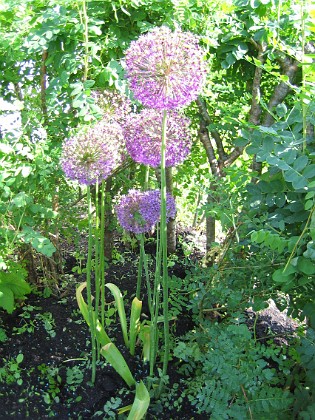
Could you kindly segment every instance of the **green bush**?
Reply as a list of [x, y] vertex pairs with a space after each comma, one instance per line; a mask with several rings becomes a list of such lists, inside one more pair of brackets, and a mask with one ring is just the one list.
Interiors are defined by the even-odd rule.
[[285, 388], [286, 376], [290, 374], [291, 367], [286, 355], [286, 350], [269, 343], [268, 347], [254, 340], [245, 322], [232, 317], [229, 324], [220, 324], [207, 320], [203, 322], [199, 331], [193, 331], [187, 334], [185, 338], [177, 344], [174, 353], [181, 362], [180, 370], [187, 375], [187, 395], [192, 404], [196, 407], [198, 413], [211, 415], [211, 419], [240, 419], [251, 418], [268, 419], [272, 416], [277, 419], [288, 418], [288, 411], [292, 407], [293, 395]]

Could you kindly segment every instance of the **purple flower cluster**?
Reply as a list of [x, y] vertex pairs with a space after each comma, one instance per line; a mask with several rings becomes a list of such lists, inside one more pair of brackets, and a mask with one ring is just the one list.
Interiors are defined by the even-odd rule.
[[125, 119], [132, 110], [132, 105], [130, 99], [114, 90], [96, 90], [91, 93], [91, 95], [94, 100], [96, 105], [100, 108], [106, 119], [111, 120], [117, 121], [118, 123], [123, 124]]
[[[154, 167], [158, 167], [161, 162], [162, 121], [163, 117], [161, 111], [152, 109], [144, 109], [138, 114], [131, 114], [125, 123], [123, 130], [126, 142], [126, 148], [132, 159], [139, 163], [142, 163]], [[191, 148], [191, 136], [189, 128], [190, 120], [186, 117], [174, 111], [170, 111], [168, 115], [166, 135], [166, 167], [174, 166], [183, 162], [186, 157], [189, 153]]]
[[156, 28], [144, 35], [141, 35], [136, 41], [132, 41], [126, 53], [126, 74], [135, 97], [144, 105], [148, 107], [163, 110], [167, 110], [185, 106], [195, 100], [202, 89], [205, 80], [206, 68], [203, 58], [203, 52], [198, 43], [198, 39], [194, 34], [177, 30], [173, 32], [168, 28], [163, 26]]
[[[138, 234], [150, 231], [160, 219], [160, 215], [161, 195], [160, 190], [152, 190], [146, 191], [130, 190], [127, 195], [123, 195], [119, 203], [116, 207], [116, 212], [120, 225], [126, 230]], [[174, 198], [167, 192], [166, 206], [167, 210], [167, 219], [175, 218], [176, 210]]]
[[122, 130], [119, 124], [113, 121], [110, 122], [105, 118], [90, 128], [85, 132], [80, 133], [76, 136], [69, 139], [64, 142], [62, 150], [61, 165], [66, 176], [72, 180], [75, 180], [82, 184], [90, 185], [95, 183], [98, 180], [106, 179], [119, 165], [122, 159], [122, 147], [124, 143], [124, 139]]

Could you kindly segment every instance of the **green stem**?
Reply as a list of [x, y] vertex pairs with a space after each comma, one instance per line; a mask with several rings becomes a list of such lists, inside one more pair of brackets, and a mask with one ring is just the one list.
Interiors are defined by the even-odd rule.
[[160, 298], [160, 281], [161, 265], [160, 242], [160, 237], [159, 235], [160, 229], [158, 225], [157, 229], [156, 248], [156, 264], [154, 281], [153, 294], [153, 306], [152, 310], [153, 314], [153, 318], [151, 317], [150, 342], [150, 376], [153, 377], [154, 371], [154, 367], [157, 353], [158, 345], [158, 318]]
[[[95, 232], [94, 236], [95, 250], [95, 262], [94, 273], [95, 295], [95, 316], [96, 320], [99, 319], [99, 315], [100, 293], [100, 239], [99, 241], [100, 235], [100, 225], [99, 221], [100, 217], [99, 200], [99, 184], [96, 180], [95, 189]], [[100, 352], [99, 346], [97, 346], [98, 357], [99, 359], [99, 350]]]
[[[136, 293], [136, 297], [140, 300], [141, 283], [142, 277], [143, 259], [143, 255], [140, 246], [140, 254], [138, 268], [137, 280]], [[142, 237], [143, 235], [144, 234], [139, 235]]]
[[144, 179], [144, 183], [143, 187], [144, 191], [148, 190], [149, 183], [150, 167], [151, 166], [147, 165], [145, 167]]
[[153, 314], [152, 309], [152, 295], [150, 283], [148, 267], [147, 254], [146, 256], [144, 245], [144, 234], [140, 234], [140, 256], [142, 256], [142, 260], [145, 273], [145, 275], [147, 290], [148, 303], [150, 314], [152, 319]]
[[91, 273], [92, 267], [91, 263], [92, 259], [93, 239], [93, 227], [92, 204], [91, 199], [90, 186], [87, 186], [88, 215], [88, 222], [89, 230], [88, 245], [87, 268], [87, 294], [88, 312], [90, 328], [91, 335], [92, 357], [92, 376], [91, 380], [94, 384], [96, 375], [96, 340], [94, 320], [93, 313], [92, 301], [91, 286]]
[[284, 268], [283, 272], [284, 274], [290, 264], [292, 259], [294, 256], [300, 242], [304, 236], [311, 222], [313, 214], [315, 210], [315, 205], [314, 205], [310, 212], [307, 220], [303, 230], [297, 241], [296, 241], [293, 249]]
[[[305, 32], [305, 23], [306, 1], [302, 0], [301, 7], [301, 33], [302, 43], [301, 41], [302, 56], [301, 60], [302, 64], [301, 68], [302, 72], [302, 97], [305, 92], [306, 85], [305, 64], [305, 37], [306, 39]], [[303, 137], [303, 150], [305, 150], [307, 145], [306, 146], [307, 128], [307, 123], [306, 119], [307, 115], [307, 107], [303, 100], [303, 96], [301, 99], [302, 109]]]
[[[141, 234], [137, 236], [140, 243], [140, 254], [138, 270], [137, 285], [136, 292], [136, 296], [140, 301], [140, 295], [141, 283], [143, 268], [143, 266], [145, 270], [147, 286], [148, 286], [148, 279], [147, 268], [146, 255], [144, 249], [144, 236], [145, 235]], [[150, 169], [149, 165], [146, 165], [142, 168], [144, 168], [144, 174], [143, 191], [146, 191], [148, 189], [149, 175]], [[149, 297], [149, 305], [151, 305], [151, 301]], [[148, 287], [148, 289], [148, 294], [150, 291]]]
[[161, 159], [161, 207], [160, 230], [161, 251], [162, 263], [162, 278], [163, 300], [164, 333], [164, 352], [163, 367], [162, 372], [165, 376], [167, 372], [170, 351], [169, 336], [169, 327], [168, 304], [168, 278], [167, 255], [167, 233], [166, 210], [166, 171], [165, 167], [166, 147], [167, 112], [165, 109], [163, 113], [162, 130]]
[[87, 81], [88, 71], [89, 49], [89, 43], [88, 24], [88, 16], [87, 12], [86, 1], [82, 0], [83, 10], [83, 16], [84, 34], [83, 32], [84, 40], [85, 53], [84, 58], [84, 68], [83, 81]]
[[105, 251], [105, 198], [106, 200], [105, 191], [105, 182], [106, 181], [102, 180], [101, 189], [101, 201], [100, 206], [101, 212], [100, 235], [100, 271], [101, 293], [101, 324], [105, 329], [105, 259], [104, 255]]

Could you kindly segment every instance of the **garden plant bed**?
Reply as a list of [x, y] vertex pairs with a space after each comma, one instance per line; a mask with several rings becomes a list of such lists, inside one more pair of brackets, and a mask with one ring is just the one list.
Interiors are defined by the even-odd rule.
[[[118, 409], [131, 404], [133, 400], [133, 394], [113, 368], [102, 359], [98, 365], [95, 385], [91, 386], [90, 341], [90, 331], [79, 311], [75, 295], [76, 286], [86, 279], [83, 274], [74, 276], [68, 274], [57, 296], [44, 297], [42, 293], [33, 293], [11, 314], [1, 311], [2, 326], [8, 338], [0, 344], [0, 352], [2, 356], [0, 394], [1, 410], [0, 419], [47, 418], [51, 417], [61, 419], [117, 418]], [[146, 419], [205, 419], [205, 415], [197, 414], [187, 398], [182, 396], [185, 386], [185, 377], [178, 372], [179, 360], [173, 357], [169, 365], [169, 381], [166, 391], [159, 400], [151, 403]], [[112, 262], [107, 271], [106, 281], [115, 283], [123, 291], [128, 314], [129, 310], [128, 304], [135, 295], [135, 288], [138, 256], [136, 252], [126, 251], [124, 260]], [[269, 308], [261, 312], [256, 323], [256, 334], [259, 339], [275, 334], [281, 337], [280, 345], [289, 345], [285, 338], [291, 336], [298, 325], [283, 314], [271, 303]], [[140, 353], [133, 358], [124, 346], [120, 326], [114, 310], [108, 320], [108, 333], [121, 351], [137, 381], [145, 379], [148, 373], [147, 367], [142, 363]], [[182, 312], [179, 319], [172, 321], [171, 328], [174, 340], [195, 328], [191, 314]], [[170, 275], [185, 276], [185, 268], [178, 260], [170, 270]], [[255, 313], [248, 312], [248, 326], [252, 330]], [[112, 296], [108, 295], [107, 302], [111, 302], [110, 308], [114, 308]], [[146, 306], [144, 301], [143, 316], [146, 316]], [[152, 242], [147, 251], [154, 251]], [[71, 267], [66, 263], [67, 268], [71, 273]]]
[[[8, 337], [0, 345], [1, 363], [0, 368], [1, 380], [0, 387], [1, 419], [52, 418], [64, 419], [112, 418], [117, 409], [132, 404], [133, 394], [113, 368], [102, 359], [98, 365], [95, 385], [91, 386], [90, 343], [90, 331], [79, 310], [75, 295], [76, 286], [84, 280], [84, 275], [79, 276], [68, 275], [68, 281], [57, 296], [44, 297], [42, 293], [32, 293], [11, 315], [1, 310], [1, 325]], [[180, 400], [183, 388], [182, 377], [177, 371], [177, 363], [175, 358], [169, 365], [169, 388], [175, 390], [168, 396], [164, 395], [164, 403], [151, 405], [147, 418], [186, 419], [200, 418], [186, 399]], [[129, 252], [128, 261], [110, 264], [105, 281], [115, 283], [124, 294], [126, 305], [135, 294], [137, 254]], [[123, 343], [120, 326], [113, 310], [107, 332], [123, 354], [137, 381], [146, 378], [147, 368], [142, 362], [139, 354], [134, 357], [130, 356]], [[173, 335], [178, 337], [186, 333], [193, 325], [189, 313], [181, 315], [180, 322], [174, 321], [171, 327]], [[173, 404], [175, 399], [180, 401], [180, 405]], [[112, 296], [108, 295], [112, 302], [111, 308], [114, 308]], [[184, 272], [183, 266], [179, 274]]]

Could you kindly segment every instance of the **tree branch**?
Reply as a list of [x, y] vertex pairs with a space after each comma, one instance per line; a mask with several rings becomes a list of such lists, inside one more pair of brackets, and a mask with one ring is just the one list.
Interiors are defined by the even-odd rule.
[[[217, 130], [208, 130], [211, 136], [214, 140], [216, 144], [218, 155], [219, 156], [218, 163], [219, 166], [222, 166], [224, 161], [227, 159], [227, 155], [225, 152], [220, 134]], [[198, 105], [199, 111], [207, 127], [211, 125], [212, 121], [209, 114], [204, 101], [199, 96], [196, 101], [197, 105]]]
[[200, 122], [199, 137], [206, 151], [207, 156], [211, 171], [213, 175], [218, 177], [222, 174], [220, 174], [220, 169], [214, 151], [209, 134], [206, 123], [202, 116], [201, 115]]
[[[259, 125], [262, 111], [260, 104], [261, 90], [261, 81], [263, 69], [260, 67], [256, 66], [255, 71], [253, 82], [252, 91], [252, 100], [250, 112], [249, 117], [249, 121], [255, 125]], [[258, 52], [257, 58], [263, 66], [265, 60], [265, 48], [263, 44], [260, 44], [252, 40]]]
[[[290, 57], [286, 56], [286, 57], [277, 59], [280, 63], [282, 70], [282, 74], [288, 76], [289, 83], [282, 81], [276, 86], [268, 104], [268, 110], [271, 111], [278, 105], [283, 102], [283, 101], [290, 91], [291, 89], [290, 85], [294, 82], [298, 67], [297, 62]], [[272, 125], [275, 120], [270, 112], [266, 111], [263, 121], [263, 125], [268, 127]]]
[[226, 160], [224, 162], [224, 167], [228, 167], [240, 156], [241, 156], [245, 148], [246, 147], [235, 147], [228, 156]]

